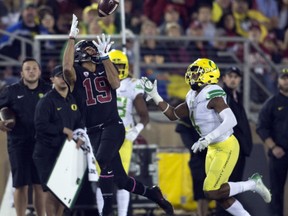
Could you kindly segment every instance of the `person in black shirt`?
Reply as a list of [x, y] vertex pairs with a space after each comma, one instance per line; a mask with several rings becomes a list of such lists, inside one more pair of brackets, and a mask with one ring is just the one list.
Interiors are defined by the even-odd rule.
[[193, 197], [196, 202], [197, 200], [197, 216], [206, 216], [208, 213], [209, 207], [208, 209], [209, 200], [205, 196], [203, 188], [204, 181], [206, 177], [205, 168], [205, 162], [207, 151], [206, 149], [200, 152], [194, 153], [191, 148], [192, 146], [200, 137], [196, 130], [193, 126], [190, 117], [181, 118], [177, 124], [175, 131], [179, 133], [182, 141], [185, 147], [189, 150], [190, 154], [189, 167], [191, 172], [193, 191]]
[[[239, 157], [230, 177], [229, 176], [229, 181], [235, 182], [243, 180], [243, 176], [246, 163], [246, 157], [249, 157], [251, 153], [253, 145], [251, 131], [248, 119], [245, 110], [243, 106], [243, 98], [242, 93], [237, 90], [239, 90], [242, 78], [242, 73], [239, 68], [235, 67], [230, 67], [222, 77], [223, 85], [223, 89], [226, 93], [226, 97], [227, 103], [233, 112], [235, 116], [237, 121], [237, 125], [233, 128], [235, 137], [236, 137], [239, 143], [240, 147]], [[218, 216], [222, 216], [231, 215], [217, 204], [217, 209], [215, 214]], [[237, 199], [241, 200], [241, 197], [237, 197]]]
[[288, 69], [284, 69], [279, 73], [278, 82], [278, 86], [279, 92], [267, 100], [263, 106], [259, 114], [256, 131], [268, 149], [269, 163], [269, 170], [271, 189], [271, 193], [273, 198], [271, 204], [271, 215], [276, 216], [284, 216], [284, 199], [285, 183], [287, 178], [288, 168], [288, 98]]
[[120, 86], [120, 82], [117, 68], [110, 60], [108, 54], [113, 42], [110, 42], [110, 36], [106, 37], [103, 33], [101, 38], [97, 36], [97, 42], [81, 40], [75, 46], [75, 38], [79, 31], [77, 27], [78, 22], [77, 17], [73, 14], [73, 18], [68, 41], [64, 54], [63, 61], [64, 76], [69, 86], [77, 101], [80, 110], [83, 116], [88, 135], [90, 139], [96, 159], [101, 169], [99, 184], [104, 201], [104, 205], [102, 215], [108, 216], [112, 213], [113, 193], [113, 182], [116, 183], [119, 189], [123, 189], [146, 197], [155, 202], [169, 215], [173, 215], [173, 207], [163, 196], [158, 186], [151, 187], [147, 187], [133, 178], [128, 177], [121, 162], [119, 151], [125, 137], [125, 129], [122, 121], [118, 114], [117, 103], [116, 89]]
[[[55, 162], [66, 139], [72, 140], [73, 136], [73, 130], [80, 128], [84, 128], [84, 125], [81, 119], [81, 115], [74, 98], [69, 91], [68, 87], [63, 78], [63, 71], [61, 66], [58, 66], [53, 69], [51, 80], [53, 84], [53, 89], [46, 94], [39, 102], [36, 107], [34, 122], [35, 122], [36, 134], [36, 142], [33, 157], [40, 179], [44, 191], [48, 191], [46, 184], [53, 168]], [[62, 215], [64, 207], [54, 196], [51, 192], [47, 192], [46, 207], [46, 211], [47, 215]], [[84, 144], [79, 139], [76, 145]]]
[[28, 186], [33, 184], [33, 191], [35, 195], [34, 205], [38, 216], [45, 216], [44, 200], [44, 196], [36, 169], [32, 159], [32, 154], [34, 149], [35, 141], [34, 117], [35, 107], [40, 98], [51, 89], [50, 85], [45, 83], [40, 79], [41, 73], [40, 66], [35, 59], [27, 58], [22, 63], [21, 79], [18, 83], [8, 86], [1, 91], [0, 98], [0, 108], [7, 107], [11, 109], [16, 115], [16, 124], [12, 130], [6, 127], [4, 121], [0, 122], [0, 129], [3, 131], [7, 131], [8, 139], [8, 151], [13, 181], [13, 187], [15, 188], [14, 197], [14, 203], [17, 215], [21, 216], [25, 215], [28, 202]]

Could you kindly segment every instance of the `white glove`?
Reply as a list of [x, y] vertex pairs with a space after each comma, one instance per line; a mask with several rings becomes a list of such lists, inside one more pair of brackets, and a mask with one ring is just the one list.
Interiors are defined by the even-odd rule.
[[207, 148], [211, 141], [208, 138], [204, 137], [202, 138], [201, 138], [196, 142], [192, 145], [191, 149], [193, 152], [194, 153], [200, 152], [206, 148]]
[[141, 79], [141, 83], [143, 86], [145, 92], [146, 92], [148, 96], [147, 95], [146, 101], [148, 101], [152, 98], [157, 106], [160, 102], [164, 101], [162, 97], [159, 94], [157, 88], [157, 80], [153, 81], [155, 82], [153, 83], [146, 77], [142, 77]]
[[79, 29], [77, 27], [78, 23], [78, 19], [76, 15], [74, 14], [73, 14], [71, 27], [70, 29], [69, 38], [75, 39], [79, 32]]
[[139, 133], [143, 130], [144, 126], [142, 123], [138, 123], [136, 126], [130, 129], [126, 132], [126, 139], [132, 142], [134, 142], [134, 140], [138, 137]]
[[94, 40], [92, 41], [93, 43], [97, 48], [99, 53], [102, 60], [104, 59], [108, 59], [109, 57], [108, 55], [111, 47], [114, 42], [115, 41], [110, 41], [110, 35], [107, 36], [107, 40], [105, 34], [102, 34], [102, 41], [98, 35], [97, 38], [98, 43], [95, 41]]

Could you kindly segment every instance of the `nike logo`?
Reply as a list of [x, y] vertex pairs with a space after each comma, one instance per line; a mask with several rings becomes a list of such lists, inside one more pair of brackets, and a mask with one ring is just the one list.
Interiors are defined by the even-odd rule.
[[106, 173], [110, 174], [114, 171], [109, 171]]
[[18, 95], [17, 98], [20, 99], [24, 97], [24, 95]]
[[105, 73], [105, 71], [101, 71], [103, 72], [100, 72], [97, 74], [101, 75]]
[[278, 111], [281, 111], [284, 107], [285, 106], [280, 106], [279, 108], [278, 106]]
[[57, 111], [60, 111], [62, 108], [63, 107], [57, 107]]
[[118, 121], [119, 124], [123, 124], [123, 122], [122, 121]]
[[120, 92], [126, 92], [126, 90], [120, 90]]

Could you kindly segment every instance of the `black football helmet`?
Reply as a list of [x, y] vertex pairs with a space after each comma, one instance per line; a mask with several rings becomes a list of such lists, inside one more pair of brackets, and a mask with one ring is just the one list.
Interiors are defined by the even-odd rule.
[[[99, 64], [101, 63], [101, 60], [100, 55], [97, 48], [93, 43], [92, 41], [80, 40], [80, 41], [76, 43], [74, 47], [75, 51], [74, 58], [74, 62], [78, 63], [85, 62], [90, 62], [90, 61], [94, 63]], [[91, 48], [95, 49], [96, 53], [97, 54], [93, 55], [88, 54], [86, 50], [84, 49], [88, 47], [93, 47]]]

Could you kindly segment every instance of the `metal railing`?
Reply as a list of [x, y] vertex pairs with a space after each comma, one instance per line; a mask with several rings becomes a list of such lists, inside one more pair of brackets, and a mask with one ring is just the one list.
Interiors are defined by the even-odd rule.
[[[222, 71], [232, 66], [238, 66], [243, 72], [243, 83], [244, 105], [249, 118], [254, 114], [253, 102], [251, 102], [251, 80], [269, 97], [271, 93], [261, 81], [259, 81], [255, 75], [251, 72], [254, 66], [250, 63], [249, 58], [252, 49], [256, 50], [263, 58], [273, 73], [276, 73], [282, 65], [275, 65], [263, 52], [259, 47], [243, 37], [217, 37], [210, 41], [202, 37], [194, 37], [182, 36], [177, 38], [177, 39], [165, 36], [135, 36], [133, 37], [126, 37], [133, 42], [133, 47], [130, 49], [133, 54], [133, 72], [135, 77], [140, 77], [143, 68], [150, 68], [160, 70], [167, 70], [169, 74], [176, 70], [181, 71], [179, 75], [184, 75], [185, 72], [188, 65], [194, 61], [198, 57], [189, 58], [189, 62], [165, 62], [162, 64], [151, 63], [147, 64], [141, 57], [141, 49], [142, 41], [147, 40], [156, 40], [157, 43], [164, 44], [168, 42], [175, 41], [182, 42], [182, 44], [186, 45], [192, 41], [204, 41], [209, 43], [213, 43], [213, 41], [232, 42], [241, 44], [243, 47], [243, 60], [240, 60], [236, 54], [232, 51], [216, 51], [216, 57], [220, 57], [224, 59], [229, 58], [233, 60], [230, 62], [226, 62], [216, 61], [217, 65]], [[57, 63], [61, 63], [62, 59], [61, 53], [63, 53], [68, 36], [66, 35], [37, 35], [33, 42], [21, 37], [0, 30], [0, 33], [15, 37], [16, 39], [21, 41], [21, 56], [25, 56], [26, 51], [25, 48], [25, 44], [28, 43], [33, 46], [33, 56], [43, 65], [47, 64], [53, 57]], [[21, 62], [0, 55], [0, 66], [19, 64]], [[114, 47], [121, 49], [121, 35], [112, 35], [112, 38], [115, 42]], [[96, 38], [96, 35], [80, 35], [76, 38], [79, 40], [84, 39], [91, 40]], [[47, 49], [44, 45], [49, 42], [55, 46]], [[189, 56], [194, 56], [191, 54], [195, 54], [195, 50], [187, 50]], [[166, 55], [171, 54], [172, 51], [167, 50]]]
[[[33, 48], [34, 44], [34, 41], [28, 39], [17, 35], [18, 34], [13, 33], [10, 33], [1, 29], [0, 30], [0, 34], [5, 35], [6, 35], [12, 38], [12, 40], [16, 40], [20, 41], [21, 51], [20, 55], [20, 59], [24, 59], [27, 55], [26, 45], [28, 44], [32, 46]], [[11, 58], [8, 56], [7, 56], [0, 54], [0, 66], [19, 66], [21, 65], [21, 61]], [[1, 49], [1, 45], [0, 47]]]

